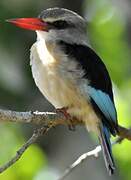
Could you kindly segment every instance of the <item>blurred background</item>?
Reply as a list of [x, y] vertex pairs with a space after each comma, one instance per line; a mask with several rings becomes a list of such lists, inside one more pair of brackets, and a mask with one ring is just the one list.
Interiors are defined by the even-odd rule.
[[[23, 17], [35, 17], [44, 9], [57, 6], [71, 9], [83, 16], [89, 21], [88, 29], [91, 43], [93, 47], [106, 64], [112, 78], [114, 86], [115, 99], [118, 112], [118, 117], [120, 124], [130, 128], [131, 124], [131, 68], [131, 2], [128, 0], [77, 0], [73, 1], [63, 0], [36, 0], [1, 0], [0, 3], [0, 108], [21, 111], [37, 110], [42, 111], [50, 111], [54, 109], [45, 99], [36, 87], [32, 78], [29, 62], [30, 47], [34, 43], [36, 36], [34, 32], [19, 29], [4, 22], [5, 19]], [[31, 146], [17, 163], [0, 175], [0, 180], [54, 180], [80, 155], [85, 152], [92, 150], [98, 143], [93, 136], [86, 131], [84, 127], [77, 127], [75, 132], [68, 131], [68, 127], [61, 127], [63, 126], [50, 130], [46, 136], [41, 137], [37, 143]], [[113, 147], [113, 152], [116, 163], [116, 174], [110, 178], [107, 173], [101, 153], [99, 159], [90, 159], [82, 164], [71, 173], [65, 180], [88, 180], [104, 180], [106, 179], [131, 180], [131, 143], [126, 140], [124, 142]], [[0, 166], [7, 161], [14, 155], [16, 151], [32, 134], [34, 127], [30, 125], [6, 123], [0, 123]]]

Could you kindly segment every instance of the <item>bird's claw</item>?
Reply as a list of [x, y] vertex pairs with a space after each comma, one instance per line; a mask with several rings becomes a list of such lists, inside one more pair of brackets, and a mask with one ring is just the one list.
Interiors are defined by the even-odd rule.
[[57, 114], [58, 113], [62, 113], [65, 117], [68, 121], [69, 119], [70, 124], [68, 126], [69, 130], [74, 131], [75, 131], [75, 125], [73, 123], [72, 117], [70, 115], [67, 111], [69, 109], [66, 107], [62, 107], [64, 108], [60, 108], [56, 109]]

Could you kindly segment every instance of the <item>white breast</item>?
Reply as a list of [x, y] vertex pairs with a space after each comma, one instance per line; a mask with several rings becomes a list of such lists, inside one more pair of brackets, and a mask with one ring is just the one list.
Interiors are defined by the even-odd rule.
[[[42, 93], [48, 100], [49, 102], [57, 108], [69, 107], [69, 108], [68, 112], [73, 116], [75, 116], [83, 120], [84, 120], [87, 125], [88, 129], [95, 130], [97, 129], [96, 122], [98, 122], [98, 119], [91, 107], [90, 103], [89, 102], [89, 98], [87, 93], [86, 91], [86, 96], [84, 90], [86, 81], [81, 79], [79, 83], [77, 84], [76, 85], [75, 75], [77, 78], [77, 72], [72, 75], [69, 73], [65, 72], [66, 68], [68, 71], [72, 67], [75, 72], [76, 64], [72, 61], [71, 60], [69, 65], [67, 57], [56, 51], [56, 56], [54, 57], [48, 50], [44, 40], [42, 41], [43, 40], [39, 41], [38, 41], [32, 46], [31, 51], [31, 64], [33, 77], [35, 81], [36, 84]], [[59, 58], [63, 58], [62, 59], [63, 64], [62, 65]]]
[[[73, 98], [74, 93], [76, 90], [75, 85], [74, 87], [72, 76], [69, 82], [67, 79], [65, 75], [64, 74], [63, 67], [61, 67], [61, 65], [58, 59], [60, 58], [59, 55], [61, 56], [60, 54], [58, 55], [57, 60], [52, 56], [48, 50], [44, 41], [38, 41], [32, 46], [31, 51], [31, 61], [32, 73], [36, 84], [42, 93], [56, 108], [60, 108], [69, 106], [74, 100], [74, 96]], [[57, 57], [57, 53], [56, 51], [56, 55]], [[65, 58], [67, 57], [62, 57]]]

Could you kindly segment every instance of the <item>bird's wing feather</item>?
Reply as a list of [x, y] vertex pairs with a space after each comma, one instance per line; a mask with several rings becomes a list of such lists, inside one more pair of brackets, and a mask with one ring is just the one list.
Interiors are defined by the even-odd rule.
[[115, 122], [116, 122], [116, 111], [114, 105], [111, 100], [108, 94], [105, 93], [100, 90], [96, 90], [95, 88], [89, 87], [88, 88], [88, 92], [90, 96], [98, 106], [103, 113], [107, 118], [107, 119], [112, 120]]
[[91, 101], [94, 108], [96, 112], [97, 112], [101, 115], [102, 119], [101, 119], [105, 125], [109, 128], [110, 132], [114, 135], [116, 134], [116, 127], [114, 127], [114, 123], [117, 123], [117, 116], [115, 107], [110, 98], [108, 94], [105, 93], [100, 90], [97, 90], [91, 87], [88, 87], [88, 91], [90, 98], [91, 96]]
[[102, 120], [103, 122], [109, 129], [112, 134], [115, 134], [116, 128], [113, 123], [114, 121], [117, 125], [117, 115], [114, 103], [112, 88], [112, 85], [109, 74], [106, 68], [106, 67], [99, 56], [89, 47], [84, 45], [71, 44], [65, 43], [67, 42], [60, 41], [59, 43], [61, 46], [63, 50], [67, 55], [75, 60], [81, 66], [84, 71], [84, 78], [88, 79], [89, 83], [89, 85], [87, 85], [87, 91], [90, 97], [91, 97], [91, 101], [94, 109], [102, 116]]

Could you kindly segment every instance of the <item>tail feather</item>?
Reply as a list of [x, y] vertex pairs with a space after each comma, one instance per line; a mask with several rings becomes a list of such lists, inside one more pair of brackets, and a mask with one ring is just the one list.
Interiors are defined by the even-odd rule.
[[108, 172], [109, 172], [109, 175], [113, 174], [114, 170], [115, 170], [115, 166], [112, 154], [112, 152], [110, 140], [110, 133], [108, 129], [104, 126], [102, 127], [100, 127], [100, 134], [99, 138], [101, 145], [102, 149], [105, 162], [106, 167]]

